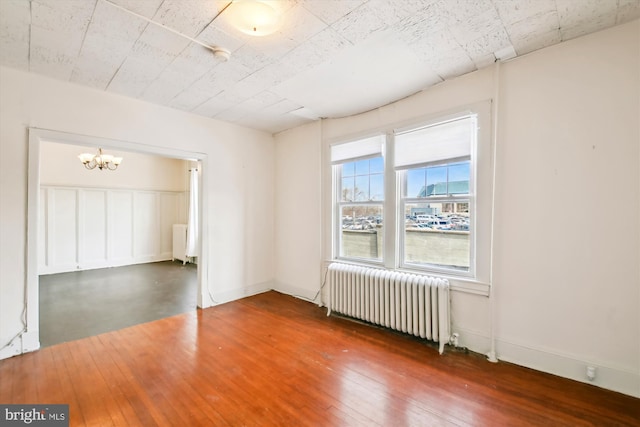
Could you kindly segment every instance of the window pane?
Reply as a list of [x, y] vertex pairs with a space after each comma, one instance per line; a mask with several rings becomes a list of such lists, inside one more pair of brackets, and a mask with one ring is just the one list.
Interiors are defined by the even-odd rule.
[[351, 162], [347, 163], [342, 164], [342, 175], [343, 177], [354, 176], [355, 174], [355, 162]]
[[354, 177], [342, 177], [341, 198], [342, 201], [354, 201]]
[[383, 234], [382, 205], [371, 206], [353, 205], [341, 207], [341, 222], [340, 257], [356, 258], [372, 260], [381, 260], [383, 252]]
[[426, 196], [443, 195], [447, 194], [447, 166], [441, 166], [439, 167], [433, 167], [427, 168], [427, 187]]
[[456, 164], [448, 166], [448, 190], [449, 194], [469, 194], [470, 166], [468, 161], [464, 163]]
[[369, 201], [369, 175], [363, 176], [355, 176], [355, 201]]
[[421, 168], [417, 169], [411, 169], [407, 171], [407, 182], [406, 197], [425, 197], [426, 187], [425, 189], [426, 181], [426, 168]]
[[383, 161], [382, 157], [362, 160], [342, 164], [342, 178], [340, 192], [340, 200], [344, 202], [354, 201], [363, 202], [384, 200], [384, 184]]
[[370, 173], [383, 173], [384, 171], [384, 165], [383, 158], [381, 157], [377, 157], [373, 159], [370, 159], [370, 163], [369, 165], [370, 169]]
[[374, 174], [370, 176], [370, 199], [373, 201], [380, 201], [384, 200], [384, 178], [382, 174]]
[[364, 175], [369, 174], [369, 161], [368, 159], [366, 160], [362, 160], [355, 162], [355, 174], [358, 175]]
[[414, 203], [405, 205], [404, 263], [426, 265], [449, 268], [468, 272], [470, 265], [469, 209], [469, 200], [459, 202], [443, 203]]

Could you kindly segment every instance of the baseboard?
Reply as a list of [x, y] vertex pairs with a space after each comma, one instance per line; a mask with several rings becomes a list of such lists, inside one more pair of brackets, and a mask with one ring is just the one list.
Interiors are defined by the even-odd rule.
[[266, 292], [273, 289], [273, 281], [268, 281], [241, 288], [223, 291], [218, 291], [204, 292], [208, 304], [202, 308], [218, 305]]
[[0, 360], [37, 350], [40, 348], [39, 335], [38, 331], [29, 331], [23, 333], [12, 341], [13, 342], [0, 350]]
[[70, 265], [50, 267], [41, 268], [38, 273], [40, 275], [45, 275], [72, 272], [93, 270], [98, 269], [111, 268], [150, 263], [168, 261], [172, 260], [171, 253], [166, 256], [148, 256], [137, 258], [116, 259], [105, 261], [86, 263], [79, 265]]
[[321, 296], [318, 292], [318, 290], [311, 290], [287, 284], [282, 282], [274, 281], [272, 289], [278, 292], [299, 298], [307, 301], [312, 302], [321, 306], [323, 305], [320, 298]]
[[[559, 353], [546, 349], [535, 348], [509, 340], [498, 338], [496, 342], [496, 352], [499, 360], [511, 363], [544, 372], [640, 398], [640, 372], [635, 372], [594, 360], [585, 360], [578, 357]], [[460, 328], [454, 326], [453, 331], [459, 333], [459, 344], [475, 352], [486, 354], [490, 348], [490, 340], [488, 336], [476, 331]], [[592, 366], [596, 368], [596, 376], [593, 381], [589, 381], [586, 375], [587, 366]]]

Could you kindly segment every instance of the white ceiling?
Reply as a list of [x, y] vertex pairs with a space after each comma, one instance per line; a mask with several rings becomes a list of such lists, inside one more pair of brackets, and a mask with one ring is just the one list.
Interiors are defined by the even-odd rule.
[[318, 117], [340, 117], [366, 111], [405, 97], [438, 83], [492, 64], [499, 55], [512, 49], [519, 55], [640, 17], [640, 0], [270, 0], [282, 13], [282, 28], [274, 34], [260, 38], [243, 34], [228, 23], [224, 12], [215, 17], [229, 2], [225, 0], [108, 0], [116, 4], [204, 43], [221, 46], [232, 51], [231, 59], [226, 63], [201, 46], [122, 10], [105, 0], [0, 0], [0, 64], [222, 120], [274, 133], [308, 122]]

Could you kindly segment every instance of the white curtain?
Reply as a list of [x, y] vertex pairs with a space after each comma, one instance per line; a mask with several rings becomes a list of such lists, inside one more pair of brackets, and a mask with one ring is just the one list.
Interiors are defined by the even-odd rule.
[[199, 192], [198, 187], [198, 169], [190, 169], [190, 182], [189, 205], [187, 232], [186, 255], [188, 257], [194, 257], [198, 256], [198, 237], [199, 233], [198, 212], [198, 196]]

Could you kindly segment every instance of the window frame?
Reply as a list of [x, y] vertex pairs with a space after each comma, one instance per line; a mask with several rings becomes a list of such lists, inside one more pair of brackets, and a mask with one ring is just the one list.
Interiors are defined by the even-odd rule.
[[422, 264], [407, 262], [405, 250], [406, 228], [404, 221], [397, 221], [396, 228], [397, 232], [396, 237], [398, 243], [396, 268], [421, 273], [432, 274], [470, 279], [476, 278], [476, 188], [477, 154], [478, 150], [480, 121], [479, 117], [481, 113], [469, 108], [450, 114], [444, 114], [423, 122], [394, 129], [394, 135], [406, 133], [433, 126], [442, 125], [470, 117], [475, 125], [475, 133], [471, 135], [469, 159], [454, 156], [431, 163], [418, 163], [410, 167], [405, 166], [395, 171], [398, 189], [396, 206], [398, 218], [404, 218], [405, 214], [404, 209], [408, 199], [414, 200], [414, 203], [438, 202], [447, 203], [455, 203], [456, 196], [435, 196], [431, 198], [407, 198], [403, 197], [407, 182], [407, 170], [440, 165], [450, 165], [463, 161], [469, 161], [469, 193], [462, 196], [459, 200], [469, 202], [469, 270], [463, 270], [430, 264]]
[[345, 201], [342, 200], [342, 187], [343, 177], [342, 172], [344, 164], [381, 157], [383, 160], [383, 185], [386, 190], [386, 167], [384, 167], [385, 159], [382, 152], [378, 155], [372, 155], [347, 159], [332, 165], [333, 171], [334, 190], [332, 199], [333, 207], [333, 227], [334, 233], [333, 258], [337, 260], [383, 266], [385, 255], [384, 225], [382, 228], [382, 253], [379, 259], [369, 258], [351, 257], [342, 255], [341, 247], [342, 245], [342, 209], [346, 206], [369, 206], [373, 207], [380, 206], [382, 214], [382, 220], [384, 224], [385, 218], [385, 206], [387, 197], [386, 192], [383, 192], [383, 200], [373, 200], [359, 201], [355, 200]]
[[[476, 169], [474, 164], [473, 157], [469, 161], [470, 169], [469, 192], [461, 195], [446, 195], [421, 198], [415, 197], [408, 197], [404, 194], [407, 187], [407, 172], [411, 169], [423, 168], [423, 166], [396, 171], [399, 188], [397, 196], [397, 214], [398, 218], [405, 218], [407, 204], [443, 203], [468, 203], [469, 217], [469, 268], [465, 270], [445, 267], [434, 264], [427, 264], [413, 263], [406, 260], [406, 221], [398, 221], [397, 227], [399, 268], [404, 269], [448, 275], [458, 275], [462, 277], [475, 277], [475, 250], [474, 239], [475, 231], [474, 227], [475, 211], [475, 196], [472, 189], [475, 184], [475, 178], [472, 173]], [[453, 159], [453, 163], [443, 163], [446, 164], [454, 164], [460, 162]]]

